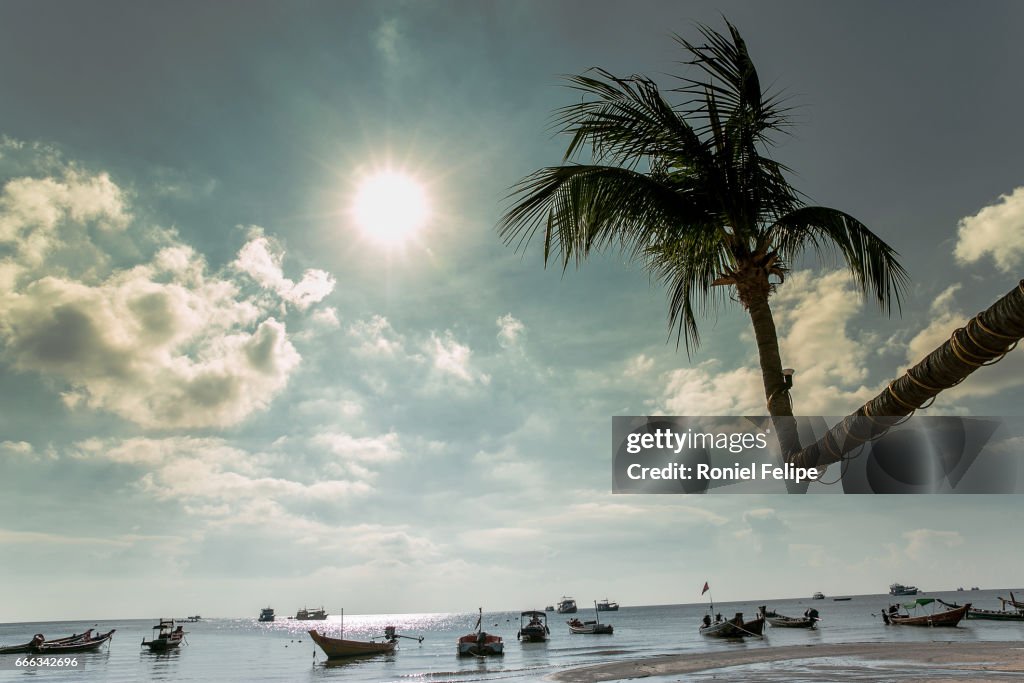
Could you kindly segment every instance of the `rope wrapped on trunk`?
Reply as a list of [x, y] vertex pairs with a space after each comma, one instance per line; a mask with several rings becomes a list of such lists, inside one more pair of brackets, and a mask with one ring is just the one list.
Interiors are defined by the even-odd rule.
[[788, 462], [797, 467], [823, 467], [841, 460], [844, 455], [867, 441], [880, 437], [890, 428], [900, 423], [917, 410], [929, 407], [939, 393], [960, 383], [978, 368], [998, 362], [1024, 338], [1024, 279], [1015, 288], [952, 333], [951, 337], [859, 409], [836, 425], [820, 440], [787, 458]]

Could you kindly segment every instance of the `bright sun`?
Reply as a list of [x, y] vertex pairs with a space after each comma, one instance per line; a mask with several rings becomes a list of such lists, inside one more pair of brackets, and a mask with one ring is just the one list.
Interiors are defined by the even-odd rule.
[[425, 225], [429, 217], [430, 208], [426, 192], [422, 184], [409, 175], [400, 171], [386, 170], [377, 172], [365, 178], [357, 189], [352, 208], [355, 221], [364, 234], [376, 241], [389, 245], [398, 245], [407, 241]]

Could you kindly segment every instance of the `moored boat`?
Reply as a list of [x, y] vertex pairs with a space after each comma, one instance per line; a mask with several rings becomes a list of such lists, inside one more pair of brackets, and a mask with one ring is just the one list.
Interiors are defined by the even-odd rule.
[[46, 642], [37, 645], [33, 651], [38, 654], [62, 654], [84, 652], [99, 649], [104, 643], [109, 643], [116, 629], [112, 629], [107, 632], [93, 636], [89, 632], [81, 638]]
[[[1024, 621], [1024, 611], [1020, 610], [1013, 611], [1001, 610], [976, 609], [972, 606], [967, 612], [965, 619], [980, 619], [1004, 621]], [[960, 608], [960, 605], [939, 600], [939, 602], [948, 607], [953, 609]]]
[[606, 598], [602, 600], [596, 602], [596, 607], [597, 611], [618, 611], [620, 605], [616, 602], [611, 602]]
[[822, 600], [826, 597], [825, 596], [822, 592], [815, 592], [812, 597], [812, 599], [817, 600]]
[[545, 607], [545, 611], [547, 612], [551, 612], [555, 611], [555, 607], [553, 605], [549, 605]]
[[380, 654], [388, 654], [394, 651], [397, 642], [394, 638], [381, 642], [372, 642], [350, 640], [330, 637], [319, 633], [312, 629], [307, 632], [313, 640], [321, 649], [329, 660]]
[[558, 614], [577, 613], [577, 605], [575, 600], [570, 597], [563, 596], [561, 600], [557, 603], [556, 610]]
[[[31, 641], [23, 644], [6, 646], [0, 646], [0, 654], [17, 654], [34, 652], [33, 651], [35, 647], [45, 641], [45, 637], [41, 634], [36, 634]], [[78, 638], [80, 636], [74, 636], [74, 638]]]
[[266, 607], [261, 610], [258, 620], [260, 622], [271, 622], [275, 621], [275, 613], [274, 609], [270, 607]]
[[304, 607], [296, 613], [295, 620], [327, 620], [327, 614], [323, 607], [318, 609], [310, 610]]
[[[547, 620], [546, 613], [542, 611], [532, 610], [521, 612], [520, 623], [520, 629], [517, 633], [517, 638], [524, 642], [545, 642], [550, 632], [547, 625]], [[529, 622], [524, 621], [529, 617]]]
[[457, 652], [459, 656], [475, 656], [479, 657], [503, 655], [503, 639], [499, 636], [486, 633], [482, 628], [482, 608], [480, 608], [474, 632], [461, 637], [457, 640]]
[[598, 607], [599, 603], [595, 601], [595, 620], [589, 621], [582, 621], [576, 617], [566, 622], [569, 628], [571, 634], [592, 635], [610, 635], [614, 633], [612, 624], [600, 623], [600, 613], [601, 611]]
[[811, 608], [806, 610], [803, 617], [791, 617], [780, 614], [774, 611], [767, 610], [766, 606], [762, 606], [758, 609], [760, 614], [772, 627], [785, 628], [801, 628], [812, 629], [816, 627], [816, 623], [820, 620], [818, 610]]
[[1004, 610], [1006, 609], [1006, 605], [1010, 604], [1009, 605], [1018, 610], [1024, 610], [1024, 601], [1018, 601], [1015, 597], [1011, 590], [1009, 600], [1000, 597], [999, 600], [1002, 602]]
[[762, 616], [748, 622], [744, 621], [742, 612], [737, 612], [732, 620], [725, 620], [719, 613], [713, 621], [710, 614], [705, 615], [699, 628], [700, 634], [708, 637], [727, 638], [762, 637], [765, 620]]
[[[938, 626], [955, 627], [966, 615], [971, 608], [971, 603], [942, 612], [934, 612], [930, 614], [914, 615], [899, 612], [900, 605], [892, 605], [886, 610], [882, 611], [883, 622], [887, 625]], [[913, 609], [937, 602], [934, 598], [919, 598], [911, 603], [906, 603], [902, 606], [907, 610]]]
[[898, 583], [890, 584], [889, 594], [895, 596], [909, 596], [916, 595], [920, 590], [915, 586], [907, 586]]
[[160, 652], [170, 650], [179, 647], [186, 634], [180, 624], [175, 627], [175, 623], [173, 619], [166, 620], [161, 618], [159, 623], [152, 629], [157, 632], [149, 641], [143, 639], [141, 646], [147, 647], [152, 651]]

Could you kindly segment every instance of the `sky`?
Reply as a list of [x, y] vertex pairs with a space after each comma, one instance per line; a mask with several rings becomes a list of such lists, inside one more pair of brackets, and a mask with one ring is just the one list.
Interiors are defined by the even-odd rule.
[[[706, 580], [719, 601], [884, 592], [894, 580], [938, 591], [958, 586], [1015, 587], [1024, 551], [1005, 541], [1005, 522], [1021, 513], [1017, 496], [611, 495], [612, 415], [760, 415], [765, 410], [750, 322], [737, 306], [701, 323], [702, 345], [689, 358], [668, 334], [666, 293], [637, 265], [615, 251], [597, 255], [577, 269], [544, 268], [541, 247], [508, 248], [495, 230], [511, 186], [534, 169], [559, 163], [566, 142], [550, 131], [550, 112], [574, 100], [562, 77], [598, 66], [620, 75], [648, 74], [667, 86], [687, 68], [672, 33], [694, 39], [697, 21], [724, 30], [723, 15], [740, 28], [764, 82], [788, 94], [797, 124], [774, 152], [810, 200], [852, 213], [899, 251], [912, 280], [900, 315], [889, 318], [861, 300], [836, 264], [800, 263], [772, 299], [785, 365], [796, 368], [796, 413], [834, 416], [852, 411], [1018, 281], [1024, 265], [1024, 139], [1019, 130], [1022, 4], [1011, 2], [414, 2], [40, 2], [0, 3], [0, 621], [150, 617], [157, 615], [255, 616], [268, 603], [284, 615], [308, 604], [356, 614], [533, 609], [572, 594], [582, 605], [606, 597], [626, 605], [698, 602]], [[387, 169], [420, 182], [430, 215], [414, 235], [387, 245], [361, 226], [353, 206], [363, 181]], [[1024, 392], [1024, 355], [1018, 351], [941, 396], [927, 414], [1019, 416]]]

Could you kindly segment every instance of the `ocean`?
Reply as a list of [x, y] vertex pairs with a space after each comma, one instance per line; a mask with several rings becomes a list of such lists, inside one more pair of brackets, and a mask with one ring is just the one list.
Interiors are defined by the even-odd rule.
[[[118, 629], [110, 645], [99, 652], [79, 654], [83, 667], [75, 670], [14, 670], [15, 655], [0, 655], [0, 681], [42, 681], [109, 682], [164, 681], [405, 682], [537, 681], [561, 669], [612, 661], [679, 653], [803, 644], [890, 641], [912, 642], [929, 641], [1021, 641], [1024, 637], [1024, 622], [965, 620], [956, 628], [885, 627], [877, 615], [889, 603], [914, 599], [869, 594], [844, 601], [802, 599], [716, 603], [715, 610], [730, 618], [737, 610], [752, 618], [759, 603], [788, 616], [800, 616], [809, 606], [818, 609], [822, 620], [816, 630], [765, 628], [765, 638], [729, 641], [704, 638], [698, 634], [698, 623], [707, 610], [706, 604], [623, 607], [617, 612], [602, 612], [601, 621], [614, 624], [615, 635], [571, 635], [564, 621], [570, 616], [547, 612], [551, 637], [547, 643], [527, 644], [518, 643], [519, 612], [484, 612], [484, 629], [505, 639], [505, 656], [487, 658], [457, 658], [456, 638], [473, 631], [477, 613], [445, 614], [344, 615], [344, 637], [363, 641], [382, 634], [386, 625], [395, 625], [399, 634], [424, 637], [422, 643], [402, 639], [395, 654], [329, 664], [305, 631], [313, 627], [338, 638], [342, 627], [340, 615], [332, 614], [327, 621], [298, 621], [280, 618], [272, 623], [258, 623], [255, 615], [242, 618], [204, 618], [201, 622], [185, 624], [187, 645], [167, 654], [153, 654], [139, 645], [159, 619], [18, 623], [0, 624], [0, 645], [27, 642], [36, 632], [54, 638], [94, 628], [102, 631]], [[920, 594], [960, 603], [969, 601], [979, 608], [1000, 609], [997, 596], [1008, 597], [1008, 589]], [[593, 619], [593, 609], [582, 609], [575, 617]]]

